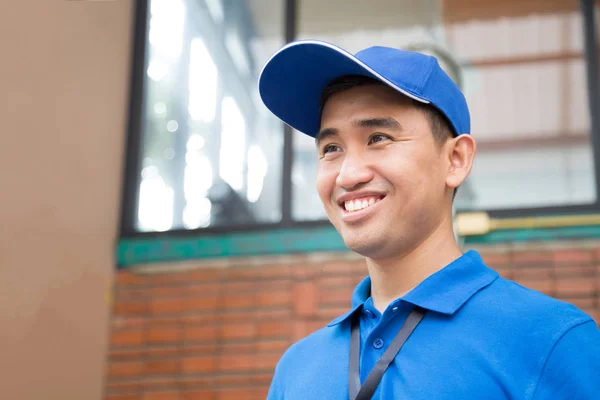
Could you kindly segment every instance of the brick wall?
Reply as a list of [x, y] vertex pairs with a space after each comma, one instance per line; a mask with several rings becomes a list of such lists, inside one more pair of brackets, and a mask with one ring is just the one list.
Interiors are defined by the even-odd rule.
[[[348, 309], [352, 288], [366, 275], [365, 261], [353, 255], [340, 254], [221, 261], [210, 264], [202, 263], [145, 268], [143, 273], [128, 271], [118, 273], [115, 286], [106, 395], [108, 400], [196, 400], [265, 399], [273, 370], [278, 359], [289, 345], [325, 324]], [[600, 243], [573, 243], [536, 246], [478, 249], [488, 264], [503, 275], [524, 285], [576, 304], [600, 322]]]

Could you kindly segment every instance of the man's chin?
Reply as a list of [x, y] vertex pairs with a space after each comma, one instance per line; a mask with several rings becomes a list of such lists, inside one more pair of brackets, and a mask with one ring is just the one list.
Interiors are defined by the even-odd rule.
[[372, 258], [376, 258], [378, 253], [380, 253], [383, 247], [381, 241], [377, 240], [373, 237], [368, 237], [371, 235], [343, 235], [343, 239], [345, 244], [348, 248], [354, 252], [359, 254], [365, 257]]

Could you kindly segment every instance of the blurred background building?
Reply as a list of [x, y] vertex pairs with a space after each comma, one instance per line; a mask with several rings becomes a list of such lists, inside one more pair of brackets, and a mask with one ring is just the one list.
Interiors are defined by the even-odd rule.
[[347, 310], [353, 286], [367, 274], [363, 259], [347, 251], [327, 219], [314, 187], [317, 158], [313, 140], [286, 127], [266, 110], [257, 94], [257, 77], [269, 56], [293, 39], [323, 39], [353, 52], [375, 44], [433, 53], [464, 91], [469, 103], [478, 152], [472, 174], [459, 191], [455, 206], [458, 217], [478, 212], [493, 222], [474, 232], [472, 225], [458, 226], [462, 247], [478, 249], [492, 268], [526, 286], [576, 304], [600, 322], [600, 142], [598, 70], [597, 12], [595, 1], [484, 0], [372, 0], [68, 0], [55, 2], [16, 3], [0, 17], [4, 55], [2, 89], [7, 122], [3, 136], [6, 149], [0, 174], [4, 207], [0, 235], [0, 299], [2, 356], [0, 394], [13, 399], [194, 400], [265, 399], [275, 363], [288, 346]]

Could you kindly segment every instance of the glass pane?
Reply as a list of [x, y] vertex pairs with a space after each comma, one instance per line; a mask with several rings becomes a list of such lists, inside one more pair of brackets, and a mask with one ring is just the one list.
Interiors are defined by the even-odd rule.
[[[214, 226], [233, 226], [280, 221], [281, 216], [280, 203], [282, 159], [283, 125], [264, 106], [258, 95], [257, 81], [261, 68], [271, 54], [283, 45], [283, 6], [281, 0], [242, 1], [202, 0], [150, 0], [150, 7], [145, 90], [143, 101], [142, 146], [142, 160], [139, 191], [137, 229], [141, 231], [162, 231], [174, 229], [191, 229]], [[266, 9], [273, 14], [268, 20], [263, 18]]]
[[[577, 1], [555, 2], [486, 2], [480, 5], [462, 0], [432, 1], [417, 2], [406, 0], [381, 3], [369, 3], [359, 0], [337, 0], [325, 3], [314, 0], [300, 0], [299, 38], [325, 40], [354, 52], [373, 45], [379, 45], [416, 50], [436, 55], [445, 69], [463, 89], [471, 111], [472, 133], [478, 144], [478, 151], [471, 177], [460, 187], [455, 203], [456, 209], [500, 209], [587, 204], [595, 201], [596, 195], [592, 150], [589, 138], [589, 121], [581, 20]], [[314, 187], [317, 155], [313, 139], [295, 132], [293, 178], [293, 212], [296, 219], [318, 219], [326, 217]], [[342, 19], [337, 14], [342, 7], [346, 11]]]
[[590, 204], [596, 200], [593, 152], [590, 141], [590, 122], [587, 93], [582, 21], [578, 1], [534, 3], [529, 1], [509, 5], [500, 3], [487, 9], [467, 7], [462, 0], [447, 1], [444, 18], [444, 26], [448, 46], [462, 65], [465, 94], [472, 113], [472, 131], [478, 143], [478, 152], [472, 173], [468, 181], [472, 190], [461, 194], [460, 209], [509, 209]]

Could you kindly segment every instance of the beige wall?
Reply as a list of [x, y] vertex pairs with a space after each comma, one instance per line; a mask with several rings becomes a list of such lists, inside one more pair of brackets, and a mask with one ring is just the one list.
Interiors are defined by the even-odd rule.
[[24, 399], [94, 400], [103, 398], [105, 378], [109, 312], [107, 293], [113, 277], [113, 251], [117, 230], [127, 105], [133, 12], [132, 0], [93, 1], [41, 0], [31, 1], [3, 0], [0, 15], [0, 149], [0, 322], [0, 397], [4, 399]]

